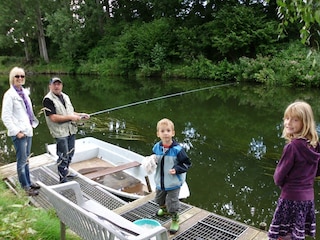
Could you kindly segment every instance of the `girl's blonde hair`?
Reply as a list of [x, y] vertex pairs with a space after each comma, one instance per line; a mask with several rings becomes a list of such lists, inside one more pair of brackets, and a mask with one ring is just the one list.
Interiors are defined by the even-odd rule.
[[[298, 138], [305, 138], [309, 140], [311, 145], [315, 147], [317, 145], [318, 141], [318, 134], [316, 130], [316, 124], [315, 124], [313, 112], [311, 106], [307, 103], [303, 101], [297, 101], [295, 102], [290, 104], [286, 109], [284, 113], [284, 117], [283, 120], [284, 120], [288, 117], [296, 117], [300, 120], [302, 121], [302, 129], [300, 133], [299, 134]], [[285, 126], [282, 133], [282, 137], [286, 139], [289, 143], [293, 138], [293, 135], [288, 133], [287, 132]]]
[[173, 131], [174, 129], [174, 123], [170, 120], [166, 118], [161, 119], [159, 122], [158, 120], [157, 127], [157, 131], [159, 130], [160, 126], [165, 125], [163, 126], [168, 126], [172, 128]]
[[[25, 72], [23, 68], [17, 67], [13, 67], [15, 68], [12, 68], [9, 74], [9, 85], [13, 85], [15, 76], [21, 74], [23, 74], [25, 77]], [[23, 83], [21, 84], [25, 84], [25, 78], [23, 78]]]

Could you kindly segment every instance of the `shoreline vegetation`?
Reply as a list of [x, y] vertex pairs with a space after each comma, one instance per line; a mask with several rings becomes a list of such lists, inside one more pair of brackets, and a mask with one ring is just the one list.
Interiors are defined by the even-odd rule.
[[84, 75], [115, 76], [127, 76], [140, 78], [185, 79], [191, 79], [211, 81], [228, 82], [232, 81], [263, 84], [270, 86], [312, 87], [320, 87], [320, 57], [319, 51], [316, 51], [304, 45], [297, 40], [283, 45], [282, 49], [274, 50], [278, 53], [268, 56], [258, 56], [254, 58], [245, 57], [241, 57], [236, 61], [231, 62], [225, 59], [215, 63], [202, 56], [194, 59], [188, 63], [172, 65], [167, 64], [165, 68], [161, 69], [147, 66], [142, 66], [133, 71], [124, 73], [120, 71], [117, 67], [111, 66], [102, 62], [98, 64], [94, 64], [89, 61], [81, 63], [77, 68], [71, 68], [68, 64], [51, 62], [51, 63], [32, 63], [25, 62], [24, 58], [4, 56], [0, 56], [0, 75], [7, 75], [10, 70], [13, 66], [20, 66], [24, 68], [29, 75], [35, 74]]
[[[28, 197], [24, 195], [24, 191], [22, 189], [18, 189], [18, 194], [16, 195], [9, 189], [3, 181], [1, 181], [0, 186], [1, 197], [0, 198], [0, 210], [1, 214], [0, 223], [0, 239], [15, 240], [24, 240], [22, 239], [35, 240], [43, 239], [52, 240], [60, 240], [60, 222], [53, 209], [46, 210], [42, 208], [37, 208], [31, 205]], [[81, 238], [72, 232], [68, 230], [66, 234], [67, 239], [74, 240], [80, 240]]]

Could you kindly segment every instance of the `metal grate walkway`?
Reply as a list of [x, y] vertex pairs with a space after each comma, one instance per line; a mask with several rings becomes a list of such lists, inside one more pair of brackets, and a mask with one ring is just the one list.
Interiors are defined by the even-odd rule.
[[206, 239], [215, 240], [233, 240], [237, 239], [240, 235], [248, 229], [248, 227], [244, 225], [235, 222], [213, 214], [208, 215], [208, 216], [201, 220], [190, 228], [173, 238], [173, 240], [188, 240], [192, 239], [197, 240], [208, 240]]
[[[104, 206], [111, 210], [113, 210], [122, 206], [126, 204], [127, 202], [123, 200], [94, 183], [95, 184], [91, 184], [86, 177], [84, 177], [80, 174], [78, 174], [78, 177], [74, 178], [74, 181], [78, 182], [82, 191], [88, 199], [93, 199], [95, 200]], [[57, 176], [58, 176], [56, 164], [52, 164], [47, 166], [47, 168], [51, 170]]]
[[[156, 215], [156, 211], [157, 212], [159, 208], [158, 204], [152, 201], [148, 201], [142, 205], [135, 208], [120, 215], [123, 217], [133, 222], [134, 221], [140, 219], [147, 218], [156, 220], [162, 225], [170, 221], [171, 221], [171, 217], [169, 215], [160, 217]], [[192, 206], [185, 204], [181, 202], [180, 207], [179, 214], [181, 214], [186, 211], [193, 207]]]
[[[72, 180], [78, 182], [83, 193], [83, 197], [86, 199], [92, 199], [98, 202], [107, 208], [113, 210], [122, 206], [128, 203], [123, 200], [102, 188], [96, 185], [91, 184], [86, 178], [80, 175]], [[54, 185], [59, 184], [58, 176], [56, 172], [51, 170], [56, 168], [55, 163], [50, 165], [33, 169], [30, 173], [31, 178], [36, 181], [40, 181], [45, 184], [51, 186], [49, 185]], [[33, 197], [34, 203], [44, 208], [50, 208], [51, 204], [48, 202], [44, 196], [44, 193], [40, 190], [40, 195]], [[18, 183], [17, 176], [13, 176], [7, 179], [15, 186], [20, 183]], [[75, 202], [75, 196], [66, 192], [62, 194], [71, 201]]]

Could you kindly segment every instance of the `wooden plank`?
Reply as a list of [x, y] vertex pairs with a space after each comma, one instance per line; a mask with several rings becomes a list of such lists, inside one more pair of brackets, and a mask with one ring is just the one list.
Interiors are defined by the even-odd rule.
[[86, 169], [92, 169], [96, 168], [95, 171], [97, 171], [112, 167], [114, 167], [114, 165], [109, 162], [97, 157], [96, 157], [78, 162], [71, 162], [70, 167], [74, 170], [82, 174], [83, 175], [91, 173]]
[[84, 175], [90, 179], [94, 179], [97, 178], [110, 174], [124, 170], [134, 167], [137, 167], [141, 165], [142, 164], [136, 161], [135, 161], [133, 162], [132, 162], [109, 168], [95, 172], [90, 173], [86, 175]]
[[116, 213], [120, 215], [124, 213], [140, 206], [141, 206], [149, 201], [153, 200], [155, 197], [155, 192], [153, 192], [149, 194], [142, 198], [137, 199], [122, 206], [118, 208], [113, 210]]
[[268, 239], [267, 234], [266, 232], [259, 229], [257, 229], [253, 227], [248, 226], [249, 228], [244, 232], [240, 235], [238, 239], [241, 240], [255, 239], [258, 240], [266, 240]]
[[[29, 168], [31, 169], [45, 165], [50, 163], [54, 163], [55, 161], [50, 155], [46, 154], [42, 154], [37, 156], [29, 158]], [[5, 179], [9, 177], [13, 176], [17, 174], [17, 169], [16, 162], [14, 162], [0, 167], [0, 175], [1, 179]]]
[[262, 231], [258, 233], [258, 235], [252, 240], [268, 240], [269, 239], [267, 235], [267, 232], [265, 231], [260, 230]]
[[83, 175], [85, 175], [95, 172], [103, 170], [107, 168], [108, 167], [93, 167], [89, 168], [84, 168], [77, 171], [79, 173]]

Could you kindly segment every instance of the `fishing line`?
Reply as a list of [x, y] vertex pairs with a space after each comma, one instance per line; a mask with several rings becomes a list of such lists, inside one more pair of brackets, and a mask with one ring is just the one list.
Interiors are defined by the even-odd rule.
[[96, 115], [121, 109], [137, 105], [144, 103], [148, 103], [150, 102], [159, 100], [172, 97], [179, 96], [190, 93], [211, 89], [222, 87], [235, 84], [236, 83], [226, 83], [228, 84], [224, 84], [213, 86], [200, 88], [198, 89], [190, 90], [182, 92], [166, 95], [150, 99], [140, 101], [131, 103], [124, 105], [112, 108], [99, 111], [89, 114], [90, 117]]

